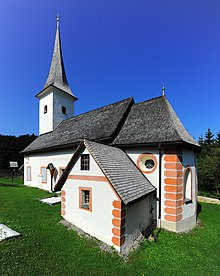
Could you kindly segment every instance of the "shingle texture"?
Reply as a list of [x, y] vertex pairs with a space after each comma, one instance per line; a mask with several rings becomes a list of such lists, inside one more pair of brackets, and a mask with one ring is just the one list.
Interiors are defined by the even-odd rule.
[[[59, 26], [58, 24], [56, 34], [54, 48], [52, 60], [48, 77], [44, 86], [43, 91], [48, 87], [52, 85], [60, 89], [70, 95], [75, 97], [72, 92], [68, 84], [66, 75], [64, 65], [62, 54], [61, 44]], [[41, 92], [40, 93], [35, 96], [40, 96]]]
[[156, 191], [155, 187], [151, 183], [140, 171], [137, 167], [124, 151], [118, 148], [105, 145], [98, 143], [85, 140], [84, 143], [87, 148], [92, 155], [99, 166], [125, 204], [128, 204], [135, 200], [136, 200], [153, 192]]
[[70, 145], [75, 145], [83, 139], [98, 141], [116, 146], [158, 143], [168, 143], [183, 142], [189, 145], [199, 148], [199, 144], [194, 140], [186, 130], [168, 101], [164, 95], [141, 103], [133, 104], [133, 99], [129, 98], [113, 104], [76, 116], [64, 121], [54, 129], [54, 131], [41, 135], [22, 152], [28, 152], [44, 150], [56, 147]]
[[115, 145], [121, 145], [142, 144], [153, 143], [176, 142], [185, 142], [195, 146], [199, 146], [198, 144], [190, 135], [186, 130], [168, 101], [164, 95], [160, 97], [156, 98], [143, 102], [133, 105], [129, 114], [121, 130], [116, 138], [112, 144]]
[[103, 140], [110, 139], [117, 131], [121, 122], [124, 118], [130, 107], [133, 102], [133, 98], [129, 98], [118, 102], [83, 114], [76, 116], [62, 122], [51, 132], [41, 135], [26, 148], [23, 152], [32, 152], [61, 146], [70, 145], [77, 145], [82, 139], [97, 140]]

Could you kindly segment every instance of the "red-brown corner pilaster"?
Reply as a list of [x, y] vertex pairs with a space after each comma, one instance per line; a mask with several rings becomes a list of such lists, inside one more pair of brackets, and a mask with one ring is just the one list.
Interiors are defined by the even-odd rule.
[[183, 162], [182, 154], [182, 150], [177, 148], [171, 148], [164, 151], [164, 214], [165, 212], [164, 219], [167, 221], [174, 222], [179, 222], [182, 218], [182, 214], [183, 192], [183, 169], [182, 160]]
[[122, 201], [116, 200], [112, 204], [114, 208], [112, 212], [113, 217], [112, 222], [113, 226], [112, 231], [113, 236], [112, 239], [112, 243], [117, 246], [119, 246], [119, 247], [123, 245], [125, 241], [125, 235], [124, 237], [125, 230], [125, 226], [126, 218], [125, 220], [126, 213], [125, 206]]

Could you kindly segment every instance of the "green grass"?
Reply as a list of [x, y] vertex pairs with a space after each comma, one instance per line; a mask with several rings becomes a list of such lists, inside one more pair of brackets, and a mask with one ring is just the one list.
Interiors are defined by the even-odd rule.
[[220, 199], [220, 194], [218, 194], [214, 192], [208, 192], [202, 191], [198, 191], [198, 195], [201, 196], [213, 198], [218, 199]]
[[10, 179], [0, 179], [0, 222], [8, 226], [21, 233], [21, 237], [7, 240], [0, 243], [0, 275], [89, 275], [192, 275], [219, 275], [220, 267], [219, 255], [220, 249], [220, 241], [219, 237], [220, 229], [220, 205], [202, 204], [202, 212], [200, 215], [201, 225], [191, 232], [187, 234], [178, 235], [162, 230], [159, 235], [157, 243], [147, 241], [138, 249], [130, 254], [128, 263], [124, 261], [116, 254], [104, 253], [90, 240], [77, 236], [74, 231], [68, 230], [62, 225], [58, 223], [61, 218], [59, 205], [49, 206], [41, 203], [38, 199], [48, 196], [49, 193], [33, 188], [23, 186], [21, 180], [16, 180], [12, 183]]

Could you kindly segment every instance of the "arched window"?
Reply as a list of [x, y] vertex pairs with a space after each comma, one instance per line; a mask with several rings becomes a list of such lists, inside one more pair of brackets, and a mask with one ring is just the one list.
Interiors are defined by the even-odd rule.
[[185, 169], [184, 180], [184, 200], [186, 204], [191, 203], [192, 201], [192, 171], [190, 167], [189, 166]]
[[47, 105], [45, 105], [44, 108], [44, 114], [48, 113], [47, 112]]
[[67, 114], [66, 111], [66, 107], [64, 106], [62, 106], [62, 113], [66, 115]]

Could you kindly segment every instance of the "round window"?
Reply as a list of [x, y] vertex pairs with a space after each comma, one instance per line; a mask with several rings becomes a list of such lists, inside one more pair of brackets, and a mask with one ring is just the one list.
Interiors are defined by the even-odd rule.
[[157, 165], [157, 160], [155, 156], [153, 154], [149, 153], [145, 153], [143, 154], [142, 154], [138, 157], [137, 164], [140, 170], [145, 173], [151, 173], [156, 169]]
[[145, 164], [146, 168], [151, 170], [151, 168], [152, 170], [155, 164], [155, 162], [151, 159], [149, 159], [145, 161]]

